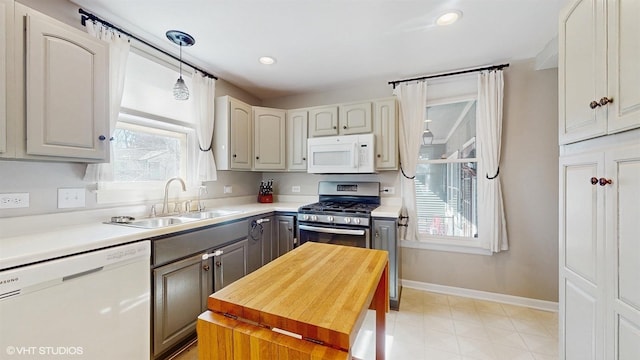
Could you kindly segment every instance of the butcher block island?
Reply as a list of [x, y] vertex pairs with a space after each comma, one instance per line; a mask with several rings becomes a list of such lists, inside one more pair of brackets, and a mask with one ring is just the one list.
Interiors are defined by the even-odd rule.
[[376, 359], [384, 359], [385, 315], [389, 308], [388, 281], [388, 256], [386, 251], [308, 242], [210, 296], [208, 300], [208, 310], [197, 319], [199, 359], [350, 359], [356, 336], [368, 309], [376, 310]]

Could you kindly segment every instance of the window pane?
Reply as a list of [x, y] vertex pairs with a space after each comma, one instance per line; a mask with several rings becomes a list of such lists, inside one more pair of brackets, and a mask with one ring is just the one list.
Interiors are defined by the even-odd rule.
[[172, 177], [181, 176], [182, 162], [185, 155], [186, 141], [186, 134], [182, 133], [123, 123], [119, 123], [115, 132], [113, 145], [114, 167], [114, 180], [120, 182], [143, 181], [164, 181]]
[[419, 233], [429, 236], [452, 236], [476, 238], [478, 233], [477, 224], [477, 179], [476, 172], [477, 162], [455, 162], [434, 164], [423, 163], [418, 165], [415, 182], [418, 223]]
[[423, 144], [420, 151], [420, 158], [425, 160], [432, 159], [463, 158], [475, 158], [475, 144], [471, 148], [469, 147], [476, 135], [476, 100], [468, 100], [459, 102], [430, 106], [427, 107], [423, 136]]

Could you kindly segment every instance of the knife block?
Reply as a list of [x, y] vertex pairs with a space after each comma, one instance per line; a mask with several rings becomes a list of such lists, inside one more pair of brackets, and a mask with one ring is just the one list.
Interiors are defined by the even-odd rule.
[[258, 197], [258, 202], [261, 203], [273, 203], [273, 195], [271, 194], [259, 194]]

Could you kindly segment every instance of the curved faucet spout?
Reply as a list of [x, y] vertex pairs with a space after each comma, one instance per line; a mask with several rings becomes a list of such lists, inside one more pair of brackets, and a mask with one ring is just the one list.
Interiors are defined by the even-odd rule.
[[170, 184], [174, 181], [179, 181], [181, 184], [183, 192], [184, 191], [186, 191], [186, 186], [185, 182], [182, 178], [178, 177], [175, 177], [168, 180], [167, 181], [165, 187], [164, 197], [163, 204], [162, 214], [166, 214], [167, 213], [168, 205], [168, 192]]

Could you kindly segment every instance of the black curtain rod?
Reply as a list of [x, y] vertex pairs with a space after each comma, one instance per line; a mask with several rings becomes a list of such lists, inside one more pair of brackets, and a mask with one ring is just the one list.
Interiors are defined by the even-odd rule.
[[98, 22], [107, 27], [111, 28], [152, 48], [168, 56], [177, 61], [181, 62], [186, 65], [198, 71], [204, 75], [204, 76], [218, 80], [216, 76], [212, 75], [205, 71], [193, 65], [186, 62], [166, 51], [124, 30], [98, 17], [93, 14], [88, 12], [81, 8], [77, 11], [81, 14], [81, 24], [86, 27], [86, 20]]
[[508, 63], [507, 64], [495, 65], [486, 67], [470, 69], [457, 71], [453, 72], [438, 74], [427, 76], [419, 77], [408, 79], [391, 81], [387, 83], [392, 85], [395, 90], [396, 85], [402, 83], [406, 82], [417, 81], [448, 76], [463, 74], [467, 73], [476, 72], [487, 70], [491, 71], [492, 70], [500, 70], [506, 67], [510, 67]]

